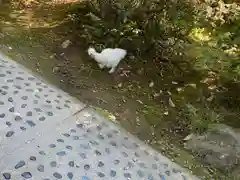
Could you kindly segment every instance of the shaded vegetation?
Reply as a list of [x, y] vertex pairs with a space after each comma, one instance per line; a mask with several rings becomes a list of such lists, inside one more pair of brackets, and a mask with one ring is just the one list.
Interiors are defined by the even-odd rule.
[[[181, 117], [177, 126], [178, 127], [183, 125], [184, 131], [203, 130], [210, 124], [214, 122], [224, 121], [228, 113], [219, 113], [227, 110], [234, 111], [238, 111], [237, 85], [240, 75], [239, 62], [240, 52], [239, 48], [240, 32], [240, 8], [237, 2], [211, 1], [173, 1], [135, 0], [131, 1], [127, 0], [123, 1], [94, 0], [92, 1], [86, 1], [74, 4], [68, 9], [71, 18], [83, 32], [78, 37], [85, 42], [86, 46], [93, 45], [101, 49], [108, 47], [121, 47], [126, 49], [131, 53], [128, 62], [131, 66], [144, 67], [148, 76], [152, 76], [155, 81], [162, 76], [169, 76], [169, 70], [173, 72], [172, 76], [179, 81], [183, 80], [188, 83], [192, 81], [196, 86], [194, 93], [190, 92], [193, 96], [188, 93], [184, 92], [183, 97], [185, 98], [179, 104]], [[215, 112], [217, 115], [212, 115], [213, 107]], [[229, 95], [235, 98], [234, 103]], [[226, 122], [230, 123], [227, 118]], [[229, 94], [227, 98], [225, 94]], [[217, 116], [224, 116], [220, 118]]]

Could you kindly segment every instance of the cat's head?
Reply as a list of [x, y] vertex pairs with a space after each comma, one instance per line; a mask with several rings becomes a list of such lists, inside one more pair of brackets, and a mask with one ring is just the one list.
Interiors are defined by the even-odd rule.
[[92, 58], [94, 58], [96, 53], [96, 50], [94, 48], [90, 47], [88, 49], [88, 55]]

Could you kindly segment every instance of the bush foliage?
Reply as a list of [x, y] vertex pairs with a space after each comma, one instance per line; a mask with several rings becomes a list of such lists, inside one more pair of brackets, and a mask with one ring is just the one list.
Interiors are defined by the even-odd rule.
[[93, 0], [89, 1], [85, 1], [73, 6], [68, 10], [71, 12], [71, 18], [84, 30], [81, 36], [85, 41], [87, 45], [94, 45], [101, 49], [105, 47], [124, 47], [136, 57], [154, 61], [155, 64], [163, 61], [179, 63], [185, 61], [192, 64], [196, 70], [211, 71], [221, 71], [221, 75], [225, 75], [229, 73], [238, 79], [239, 77], [239, 68], [238, 66], [240, 23], [239, 17], [240, 7], [236, 2], [227, 2], [216, 0], [206, 0], [202, 1], [186, 0], [181, 1], [173, 0], [170, 1], [166, 0], [161, 1], [153, 0]]
[[[218, 106], [222, 112], [220, 105], [224, 104], [224, 108], [230, 109], [236, 112], [239, 110], [238, 105], [240, 102], [240, 98], [237, 94], [240, 87], [237, 85], [240, 79], [240, 6], [236, 0], [230, 0], [226, 1], [218, 0], [184, 0], [180, 1], [174, 0], [123, 0], [87, 0], [73, 5], [69, 10], [71, 18], [82, 31], [80, 35], [82, 41], [88, 46], [93, 45], [100, 50], [106, 47], [121, 47], [127, 49], [134, 58], [139, 63], [143, 61], [151, 62], [152, 68], [156, 74], [162, 70], [162, 66], [158, 66], [163, 62], [171, 68], [178, 67], [184, 72], [196, 72], [198, 81], [205, 84], [207, 88], [199, 91], [205, 94], [198, 93], [197, 97], [208, 96], [204, 103], [216, 97], [212, 107], [217, 111]], [[182, 115], [186, 118], [181, 118], [181, 124], [187, 123], [182, 121], [187, 118], [190, 122], [189, 124], [193, 129], [206, 128], [208, 124], [219, 121], [219, 118], [214, 118], [210, 110], [211, 104], [207, 109], [208, 113], [203, 116], [198, 117], [192, 113], [198, 111], [189, 111], [190, 106], [186, 105], [186, 107], [182, 107]], [[206, 121], [201, 121], [200, 119], [207, 119]], [[187, 104], [192, 103], [189, 100]], [[207, 108], [202, 108], [203, 111]]]
[[[80, 35], [90, 44], [95, 44], [101, 48], [108, 47], [121, 47], [125, 48], [134, 55], [140, 57], [144, 57], [147, 55], [148, 59], [169, 60], [178, 59], [174, 56], [178, 56], [182, 55], [183, 42], [186, 40], [186, 34], [189, 32], [194, 21], [194, 9], [187, 3], [171, 1], [139, 0], [132, 0], [134, 1], [127, 0], [123, 1], [117, 0], [94, 0], [92, 1], [86, 1], [71, 9], [73, 19], [77, 21], [81, 25], [84, 30], [84, 34]], [[82, 18], [83, 16], [88, 18]]]

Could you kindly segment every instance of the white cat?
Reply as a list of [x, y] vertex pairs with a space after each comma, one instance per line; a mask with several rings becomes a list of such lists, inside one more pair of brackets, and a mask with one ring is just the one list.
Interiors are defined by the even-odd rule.
[[88, 52], [89, 56], [95, 60], [98, 64], [99, 68], [103, 69], [104, 67], [111, 68], [109, 72], [110, 73], [116, 72], [115, 71], [117, 66], [122, 59], [126, 57], [127, 51], [123, 49], [117, 48], [114, 49], [110, 48], [105, 49], [100, 53], [96, 52], [96, 50], [95, 49], [90, 47], [88, 50]]

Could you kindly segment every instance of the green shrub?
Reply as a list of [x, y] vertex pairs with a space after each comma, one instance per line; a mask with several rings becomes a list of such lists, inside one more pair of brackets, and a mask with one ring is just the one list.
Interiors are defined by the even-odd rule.
[[114, 1], [110, 0], [95, 0], [91, 1], [86, 1], [80, 4], [71, 11], [74, 20], [80, 24], [84, 32], [81, 37], [85, 39], [88, 44], [93, 44], [99, 47], [100, 49], [106, 47], [123, 47], [136, 56], [143, 57], [147, 57], [150, 59], [170, 61], [179, 59], [177, 57], [183, 54], [183, 43], [186, 39], [186, 37], [194, 21], [194, 12], [188, 2], [182, 1], [161, 1], [161, 2], [153, 0], [132, 0], [134, 1], [127, 0], [123, 1], [117, 0]]

